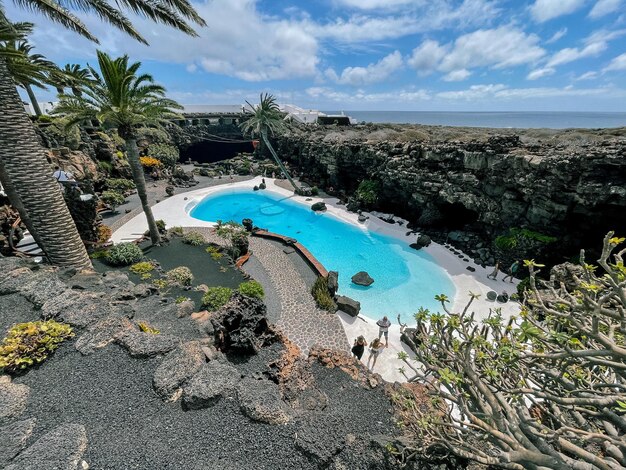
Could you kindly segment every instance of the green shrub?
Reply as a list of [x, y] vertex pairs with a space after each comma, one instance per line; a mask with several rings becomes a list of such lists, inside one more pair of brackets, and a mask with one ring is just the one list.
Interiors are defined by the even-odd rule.
[[226, 304], [231, 298], [233, 293], [233, 289], [226, 287], [210, 287], [207, 291], [202, 298], [202, 304], [207, 310], [212, 311], [216, 310], [220, 308]]
[[14, 373], [40, 363], [64, 341], [75, 335], [69, 325], [51, 320], [16, 324], [10, 329], [0, 345], [0, 369], [8, 373]]
[[312, 196], [316, 196], [319, 195], [319, 190], [317, 186], [313, 186], [311, 189], [311, 194]]
[[100, 199], [106, 204], [110, 206], [115, 210], [115, 206], [116, 207], [125, 203], [126, 201], [122, 194], [114, 190], [106, 190], [101, 193]]
[[176, 165], [179, 160], [179, 152], [178, 148], [172, 145], [164, 144], [153, 144], [149, 146], [149, 154], [153, 157], [160, 161], [164, 166], [170, 168]]
[[155, 221], [158, 231], [162, 233], [165, 233], [166, 229], [166, 222], [161, 219], [159, 219]]
[[324, 310], [332, 312], [336, 311], [337, 307], [328, 289], [328, 278], [320, 276], [316, 280], [313, 286], [311, 291], [312, 295], [315, 300], [318, 307]]
[[188, 267], [184, 266], [180, 266], [168, 271], [165, 275], [168, 280], [173, 283], [177, 283], [183, 286], [190, 286], [193, 281], [194, 277], [192, 271]]
[[182, 237], [184, 236], [184, 232], [182, 227], [178, 226], [174, 226], [169, 229], [169, 233], [174, 235]]
[[517, 293], [519, 297], [519, 301], [524, 299], [524, 293], [525, 291], [530, 289], [530, 277], [525, 277], [527, 278], [522, 279], [517, 286]]
[[113, 165], [109, 162], [105, 161], [98, 161], [97, 166], [98, 170], [106, 174], [110, 174], [111, 173], [113, 169]]
[[155, 269], [155, 266], [153, 262], [149, 261], [142, 261], [132, 265], [129, 269], [130, 269], [130, 271], [138, 275], [144, 275], [149, 273]]
[[368, 204], [374, 204], [378, 199], [378, 195], [380, 190], [380, 186], [379, 182], [371, 180], [363, 180], [359, 185], [355, 195], [358, 200], [363, 203]]
[[264, 297], [264, 292], [263, 288], [260, 283], [254, 280], [250, 280], [252, 281], [247, 281], [243, 282], [239, 285], [237, 290], [243, 295], [254, 298], [263, 299]]
[[107, 252], [106, 261], [113, 266], [127, 266], [139, 262], [143, 256], [142, 250], [134, 243], [122, 243], [114, 246]]
[[135, 188], [135, 183], [131, 180], [123, 178], [107, 178], [105, 181], [105, 186], [111, 190], [122, 191], [133, 189]]
[[179, 296], [175, 299], [175, 303], [178, 304], [180, 304], [184, 302], [192, 300], [191, 299], [191, 298], [184, 296]]
[[544, 244], [548, 244], [556, 242], [558, 238], [527, 229], [516, 228], [510, 228], [508, 234], [499, 236], [496, 238], [495, 243], [496, 247], [504, 251], [514, 249], [523, 241], [535, 241]]
[[186, 233], [183, 237], [183, 243], [185, 243], [194, 246], [199, 246], [203, 245], [205, 242], [205, 240], [201, 233], [191, 231], [193, 232], [191, 232]]
[[212, 259], [216, 260], [216, 261], [222, 258], [223, 254], [217, 246], [212, 245], [207, 247], [205, 251], [211, 255]]

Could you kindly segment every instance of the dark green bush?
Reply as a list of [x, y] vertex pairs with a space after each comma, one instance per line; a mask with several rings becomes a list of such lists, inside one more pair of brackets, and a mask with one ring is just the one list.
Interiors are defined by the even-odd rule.
[[202, 298], [202, 304], [207, 310], [212, 311], [216, 310], [220, 308], [226, 304], [231, 298], [233, 293], [233, 289], [226, 287], [210, 287], [207, 291]]
[[106, 178], [105, 183], [106, 187], [111, 190], [122, 191], [133, 189], [135, 188], [135, 183], [131, 180], [123, 178]]
[[530, 289], [530, 277], [525, 277], [527, 278], [522, 279], [517, 286], [517, 292], [520, 301], [524, 299], [524, 293], [525, 291]]
[[63, 341], [74, 336], [73, 329], [68, 325], [52, 320], [16, 324], [10, 329], [0, 345], [0, 369], [7, 373], [14, 373], [40, 363], [48, 357]]
[[332, 312], [336, 311], [337, 307], [328, 289], [328, 278], [320, 276], [318, 277], [313, 286], [311, 292], [315, 300], [318, 307], [324, 310], [330, 311]]
[[101, 193], [100, 199], [106, 204], [110, 206], [115, 210], [115, 207], [124, 204], [126, 201], [123, 195], [117, 191], [111, 190], [106, 190]]
[[143, 252], [135, 243], [121, 243], [114, 246], [107, 252], [106, 261], [113, 266], [127, 266], [139, 262], [143, 257]]
[[522, 241], [533, 241], [545, 244], [549, 244], [557, 241], [556, 237], [551, 236], [527, 229], [517, 228], [510, 228], [507, 235], [502, 235], [496, 238], [495, 243], [498, 248], [502, 250], [510, 250], [517, 247]]
[[174, 166], [179, 160], [179, 152], [178, 148], [172, 145], [164, 144], [153, 144], [149, 146], [149, 155], [155, 158], [161, 162], [165, 167], [170, 168]]
[[376, 181], [372, 180], [363, 180], [359, 185], [355, 195], [358, 200], [363, 203], [369, 205], [374, 204], [378, 200], [378, 196], [380, 189], [380, 183]]
[[264, 299], [264, 292], [263, 288], [260, 283], [254, 280], [246, 281], [241, 283], [238, 287], [238, 291], [243, 295], [260, 299]]
[[200, 246], [204, 244], [205, 242], [204, 238], [201, 233], [195, 232], [187, 232], [183, 237], [183, 238], [182, 242], [193, 246]]

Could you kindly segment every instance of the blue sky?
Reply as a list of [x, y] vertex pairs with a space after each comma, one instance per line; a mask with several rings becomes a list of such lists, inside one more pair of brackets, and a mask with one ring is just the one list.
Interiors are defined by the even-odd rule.
[[[143, 46], [89, 15], [80, 16], [101, 41], [100, 48], [112, 54], [129, 54], [168, 89], [168, 94], [183, 104], [237, 104], [256, 99], [261, 91], [273, 92], [282, 102], [323, 110], [616, 111], [626, 111], [626, 0], [208, 0], [194, 4], [209, 26], [198, 30], [200, 37], [194, 39], [136, 16], [132, 20], [151, 45]], [[37, 26], [32, 40], [38, 52], [60, 63], [94, 63], [96, 46], [46, 19], [7, 3], [7, 15], [13, 20], [32, 20]], [[36, 92], [42, 100], [54, 99], [53, 90]]]

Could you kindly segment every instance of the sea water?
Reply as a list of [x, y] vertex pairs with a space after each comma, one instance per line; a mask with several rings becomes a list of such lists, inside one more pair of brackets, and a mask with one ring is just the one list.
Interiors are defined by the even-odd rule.
[[[339, 294], [353, 298], [361, 303], [361, 312], [372, 319], [386, 315], [393, 320], [401, 313], [404, 322], [413, 323], [413, 314], [421, 307], [437, 310], [441, 307], [434, 299], [435, 295], [443, 293], [452, 298], [456, 292], [450, 277], [427, 252], [411, 249], [406, 242], [342, 220], [329, 213], [315, 213], [309, 206], [268, 190], [254, 191], [250, 189], [226, 189], [208, 196], [195, 206], [189, 214], [194, 218], [211, 222], [232, 220], [240, 223], [245, 218], [251, 218], [255, 225], [276, 233], [297, 239], [330, 271], [337, 271], [339, 275]], [[368, 288], [351, 283], [351, 277], [359, 271], [365, 271], [375, 280]]]

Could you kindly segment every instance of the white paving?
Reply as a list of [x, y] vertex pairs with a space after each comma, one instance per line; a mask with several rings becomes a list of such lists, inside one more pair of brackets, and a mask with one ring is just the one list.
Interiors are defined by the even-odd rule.
[[[492, 272], [492, 267], [484, 268], [472, 262], [464, 262], [444, 246], [434, 243], [422, 250], [432, 256], [451, 279], [455, 286], [456, 292], [449, 307], [454, 311], [461, 311], [469, 299], [468, 292], [480, 294], [480, 298], [472, 303], [472, 309], [478, 319], [484, 319], [489, 313], [490, 309], [499, 308], [505, 317], [518, 314], [520, 307], [518, 303], [510, 301], [505, 304], [495, 303], [487, 300], [486, 293], [493, 290], [500, 294], [504, 289], [510, 294], [516, 292], [517, 280], [512, 283], [492, 280], [486, 277]], [[205, 188], [175, 195], [152, 207], [155, 218], [164, 220], [167, 226], [198, 227], [211, 227], [216, 224], [193, 218], [189, 214], [192, 208], [208, 195], [244, 187], [250, 188], [261, 183], [261, 176], [250, 180]], [[415, 234], [407, 236], [406, 225], [389, 224], [371, 214], [365, 223], [358, 222], [358, 214], [347, 212], [343, 206], [337, 204], [338, 199], [313, 197], [313, 201], [306, 201], [307, 197], [297, 196], [275, 184], [273, 180], [266, 179], [267, 191], [278, 193], [308, 206], [314, 202], [321, 201], [325, 202], [329, 213], [344, 221], [368, 230], [379, 232], [403, 240], [407, 243], [415, 242]], [[397, 370], [403, 363], [396, 358], [399, 351], [411, 352], [401, 343], [399, 327], [396, 322], [389, 330], [389, 347], [379, 357], [374, 371], [381, 374], [388, 381], [405, 381], [404, 377]], [[354, 319], [342, 313], [338, 314], [350, 343], [359, 335], [365, 336], [368, 342], [378, 335], [378, 328], [375, 324], [377, 318], [370, 318], [367, 311], [362, 311], [358, 318]], [[137, 240], [147, 229], [147, 223], [143, 213], [136, 216], [113, 233], [112, 240], [116, 243]], [[476, 272], [467, 271], [466, 266], [472, 266]], [[368, 354], [366, 350], [362, 360], [366, 363]], [[402, 320], [411, 322], [410, 317]], [[395, 323], [396, 318], [389, 318]]]

